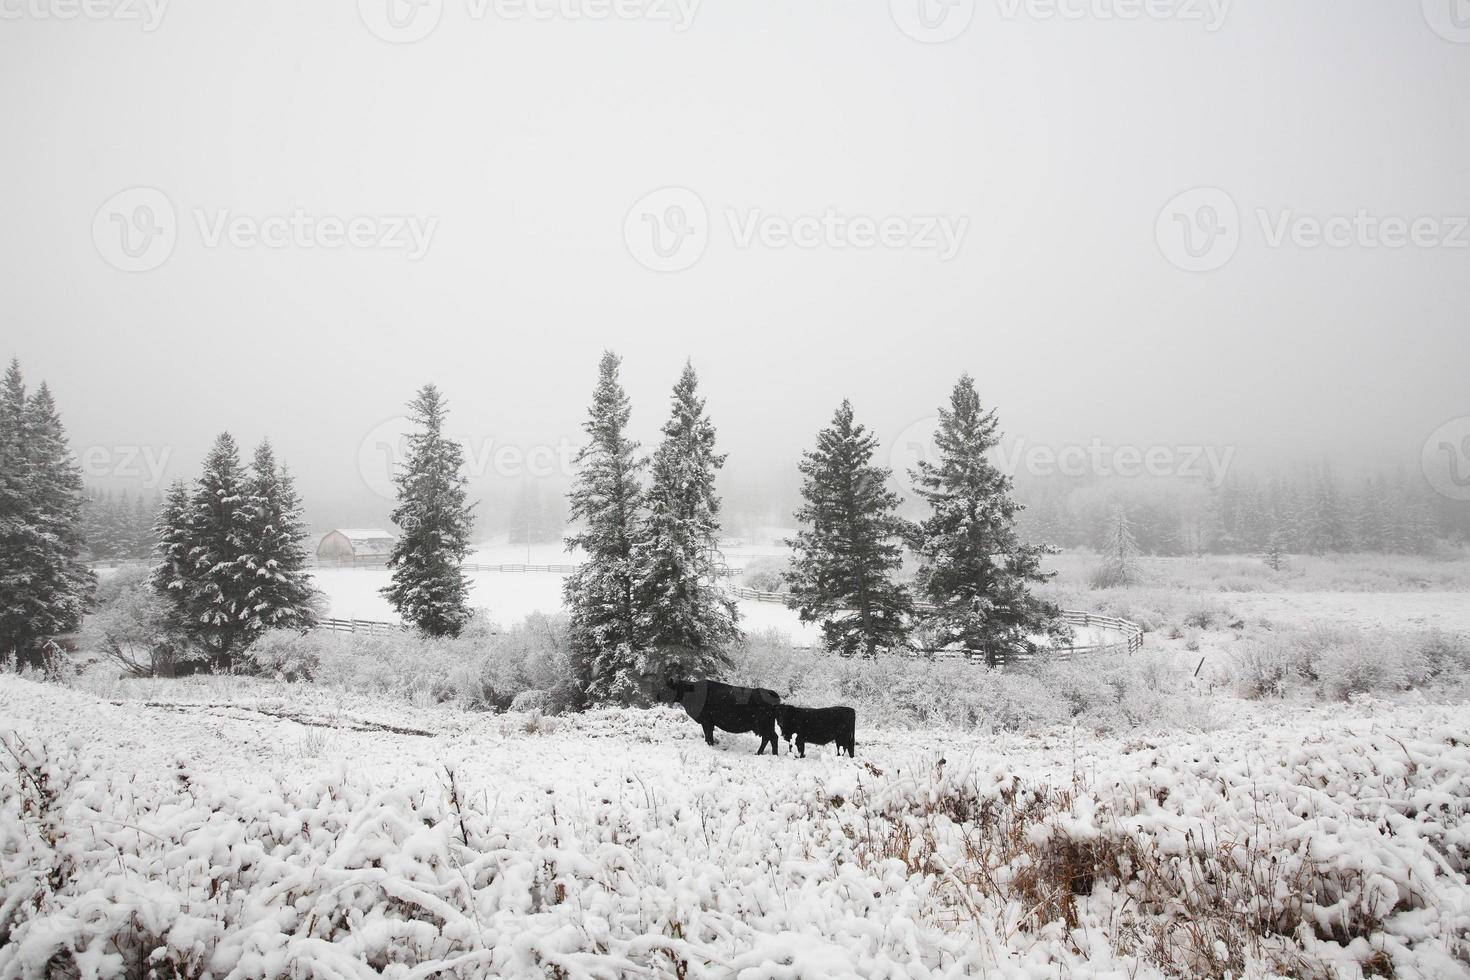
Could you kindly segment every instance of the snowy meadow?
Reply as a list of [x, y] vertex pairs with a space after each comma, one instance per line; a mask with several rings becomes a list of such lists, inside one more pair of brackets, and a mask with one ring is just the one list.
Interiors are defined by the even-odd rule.
[[[1149, 585], [1090, 594], [1152, 620], [1141, 653], [1011, 671], [900, 656], [848, 661], [766, 631], [741, 645], [731, 679], [770, 686], [793, 702], [854, 704], [860, 711], [857, 760], [822, 749], [755, 757], [756, 736], [726, 734], [711, 748], [681, 711], [664, 707], [558, 714], [553, 692], [565, 667], [558, 615], [539, 614], [505, 629], [483, 620], [452, 641], [321, 633], [260, 644], [258, 676], [126, 679], [100, 658], [61, 684], [0, 677], [5, 767], [1, 976], [369, 977], [492, 976], [540, 977], [1361, 976], [1470, 976], [1470, 640], [1438, 621], [1385, 624], [1383, 611], [1335, 628], [1314, 613], [1333, 593], [1307, 590], [1268, 617], [1233, 593], [1161, 576]], [[1384, 591], [1390, 617], [1396, 596], [1463, 606], [1464, 592]], [[499, 574], [483, 597], [516, 596], [533, 575]], [[1069, 573], [1052, 586], [1068, 597]]]

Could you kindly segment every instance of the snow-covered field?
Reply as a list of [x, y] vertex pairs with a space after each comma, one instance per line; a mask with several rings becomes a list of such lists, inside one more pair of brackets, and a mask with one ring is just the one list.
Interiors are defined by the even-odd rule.
[[753, 736], [728, 736], [709, 749], [692, 723], [670, 710], [607, 712], [555, 719], [416, 708], [311, 688], [224, 678], [138, 684], [121, 702], [0, 675], [6, 775], [0, 783], [0, 936], [0, 977], [144, 975], [143, 953], [158, 976], [223, 977], [853, 977], [1253, 975], [1470, 975], [1470, 721], [1463, 708], [1356, 703], [1293, 713], [1237, 701], [1221, 730], [1100, 738], [1070, 730], [1004, 735], [860, 729], [857, 762], [817, 749], [808, 758], [755, 756]]
[[[561, 609], [564, 575], [544, 572], [467, 572], [472, 584], [470, 602], [473, 607], [485, 609], [493, 621], [505, 625], [517, 623], [533, 612], [554, 613]], [[336, 618], [397, 622], [399, 618], [379, 592], [390, 580], [386, 568], [358, 568], [313, 568], [312, 573], [316, 586], [327, 595], [329, 616]], [[814, 625], [801, 623], [796, 613], [779, 604], [743, 601], [738, 603], [743, 628], [751, 633], [774, 628], [799, 643], [811, 643], [819, 640], [820, 632]]]

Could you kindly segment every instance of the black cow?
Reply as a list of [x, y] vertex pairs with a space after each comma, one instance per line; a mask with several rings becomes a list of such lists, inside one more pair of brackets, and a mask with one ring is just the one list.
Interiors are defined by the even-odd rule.
[[795, 743], [799, 756], [804, 758], [805, 744], [823, 745], [836, 742], [839, 756], [844, 749], [851, 758], [855, 756], [855, 709], [844, 706], [820, 708], [807, 708], [782, 704], [775, 709], [782, 734], [789, 741], [795, 736]]
[[767, 689], [734, 686], [715, 681], [685, 681], [670, 679], [667, 685], [692, 719], [702, 726], [707, 744], [715, 745], [714, 728], [733, 733], [751, 732], [762, 736], [757, 754], [763, 754], [768, 743], [774, 756], [778, 753], [778, 741], [775, 728], [775, 712], [780, 703], [779, 695]]

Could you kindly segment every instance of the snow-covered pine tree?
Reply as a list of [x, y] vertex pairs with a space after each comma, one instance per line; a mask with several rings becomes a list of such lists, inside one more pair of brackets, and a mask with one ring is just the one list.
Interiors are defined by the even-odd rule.
[[187, 636], [206, 651], [215, 669], [228, 670], [252, 637], [249, 608], [251, 584], [244, 558], [250, 551], [248, 480], [234, 439], [228, 432], [220, 434], [206, 457], [185, 518], [190, 570], [186, 579], [183, 626]]
[[316, 622], [319, 594], [313, 587], [310, 575], [305, 569], [308, 554], [303, 545], [306, 533], [301, 504], [288, 470], [278, 465], [269, 442], [264, 440], [255, 450], [247, 490], [247, 552], [241, 557], [250, 588], [247, 594], [247, 625], [252, 634], [271, 629], [308, 629]]
[[43, 381], [26, 405], [26, 432], [29, 443], [31, 483], [37, 526], [42, 534], [30, 585], [36, 605], [30, 626], [42, 641], [77, 630], [94, 594], [97, 579], [82, 558], [85, 545], [82, 508], [84, 491], [80, 470], [72, 456], [64, 428], [47, 384]]
[[[154, 528], [155, 554], [159, 561], [153, 568], [150, 577], [150, 586], [161, 597], [168, 612], [166, 620], [170, 632], [181, 637], [188, 636], [185, 624], [189, 614], [189, 601], [194, 589], [194, 567], [189, 558], [192, 538], [189, 522], [191, 507], [191, 493], [187, 484], [180, 479], [171, 485], [160, 505]], [[182, 649], [185, 659], [191, 651]]]
[[1091, 582], [1093, 588], [1116, 588], [1134, 584], [1143, 576], [1139, 559], [1140, 553], [1126, 509], [1119, 505], [1115, 510], [1105, 538], [1101, 554], [1101, 562], [1092, 575]]
[[29, 578], [28, 557], [36, 546], [38, 533], [31, 489], [30, 463], [26, 450], [26, 390], [18, 361], [13, 359], [0, 386], [0, 658], [6, 661], [24, 658], [28, 663], [35, 639], [29, 624], [30, 611], [25, 598]]
[[569, 615], [569, 637], [576, 682], [584, 699], [591, 701], [634, 701], [639, 695], [627, 689], [634, 688], [642, 646], [633, 547], [641, 523], [644, 494], [639, 477], [647, 462], [637, 455], [638, 444], [627, 435], [632, 406], [619, 380], [620, 357], [609, 351], [601, 356], [598, 380], [584, 430], [589, 440], [575, 458], [576, 473], [569, 495], [569, 521], [579, 529], [567, 537], [568, 550], [580, 548], [584, 555], [583, 563], [565, 580], [564, 595]]
[[698, 380], [692, 365], [687, 362], [671, 396], [671, 416], [662, 429], [662, 441], [652, 460], [647, 514], [634, 551], [638, 577], [635, 588], [640, 617], [639, 629], [643, 652], [635, 675], [616, 679], [620, 699], [631, 693], [631, 684], [651, 685], [675, 674], [698, 678], [716, 678], [730, 663], [726, 648], [741, 637], [735, 603], [724, 592], [717, 573], [720, 502], [715, 490], [715, 478], [726, 457], [715, 452], [716, 431], [705, 414], [705, 404], [698, 394]]
[[77, 629], [95, 587], [95, 578], [80, 557], [84, 544], [82, 483], [50, 392], [44, 382], [35, 394], [28, 397], [18, 361], [12, 361], [0, 389], [0, 655], [34, 667], [42, 664], [48, 640]]
[[918, 595], [933, 604], [920, 618], [941, 648], [956, 644], [993, 664], [1013, 652], [1037, 650], [1039, 637], [1064, 637], [1067, 633], [1056, 606], [1033, 595], [1029, 585], [1045, 582], [1054, 575], [1040, 571], [1041, 558], [1050, 549], [1021, 543], [1014, 527], [1019, 506], [1012, 497], [1011, 480], [985, 456], [999, 441], [995, 412], [983, 410], [970, 375], [964, 374], [954, 386], [948, 408], [941, 408], [935, 438], [938, 462], [921, 461], [912, 473], [918, 497], [929, 505], [930, 515], [912, 529], [912, 547], [921, 562], [915, 584]]
[[902, 565], [902, 538], [907, 525], [896, 513], [902, 499], [887, 486], [891, 471], [871, 462], [879, 440], [855, 421], [851, 403], [845, 399], [834, 415], [831, 425], [818, 433], [816, 449], [804, 453], [801, 463], [803, 503], [794, 514], [801, 527], [792, 543], [795, 553], [787, 579], [792, 590], [788, 605], [799, 612], [802, 622], [820, 622], [827, 648], [848, 657], [860, 653], [868, 656], [906, 644], [913, 604], [907, 589], [892, 578]]
[[409, 405], [409, 417], [417, 428], [407, 437], [407, 456], [396, 478], [398, 504], [391, 517], [403, 532], [394, 545], [388, 561], [393, 580], [381, 592], [405, 622], [432, 636], [458, 636], [472, 615], [468, 603], [469, 581], [460, 568], [470, 549], [470, 537], [473, 527], [473, 504], [467, 503], [467, 488], [462, 447], [443, 432], [448, 405], [433, 384], [423, 386]]
[[1286, 562], [1285, 534], [1278, 528], [1273, 528], [1270, 533], [1264, 560], [1266, 565], [1274, 571], [1279, 572], [1285, 568]]

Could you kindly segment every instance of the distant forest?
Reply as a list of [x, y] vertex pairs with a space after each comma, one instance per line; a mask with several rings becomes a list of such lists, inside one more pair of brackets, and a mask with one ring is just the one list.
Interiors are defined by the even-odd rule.
[[[1161, 556], [1208, 554], [1265, 554], [1275, 535], [1280, 550], [1291, 553], [1365, 552], [1391, 554], [1431, 554], [1438, 546], [1470, 544], [1470, 504], [1449, 500], [1434, 493], [1417, 475], [1377, 476], [1344, 481], [1325, 467], [1266, 477], [1230, 477], [1217, 488], [1186, 480], [1088, 482], [1057, 477], [1018, 483], [1016, 496], [1025, 506], [1018, 523], [1026, 540], [1068, 548], [1102, 549], [1121, 508], [1143, 553]], [[86, 541], [93, 561], [152, 558], [157, 499], [143, 494], [116, 493], [89, 488], [85, 504]], [[510, 500], [501, 499], [502, 519], [489, 524], [506, 530], [511, 543], [548, 543], [558, 541], [564, 532], [565, 505], [559, 487], [542, 488], [538, 481], [523, 481]], [[771, 514], [764, 508], [747, 511], [736, 503], [731, 527], [790, 524], [790, 515]]]
[[1121, 508], [1143, 553], [1164, 556], [1207, 554], [1263, 554], [1275, 545], [1284, 552], [1320, 554], [1350, 552], [1397, 554], [1427, 554], [1444, 545], [1470, 542], [1470, 506], [1435, 494], [1421, 479], [1405, 475], [1368, 477], [1348, 482], [1337, 479], [1329, 466], [1270, 476], [1229, 477], [1215, 488], [1190, 481], [1074, 483], [1063, 480], [1034, 481], [1017, 489], [1026, 509], [1019, 520], [1025, 537], [1065, 548], [1102, 548]]

